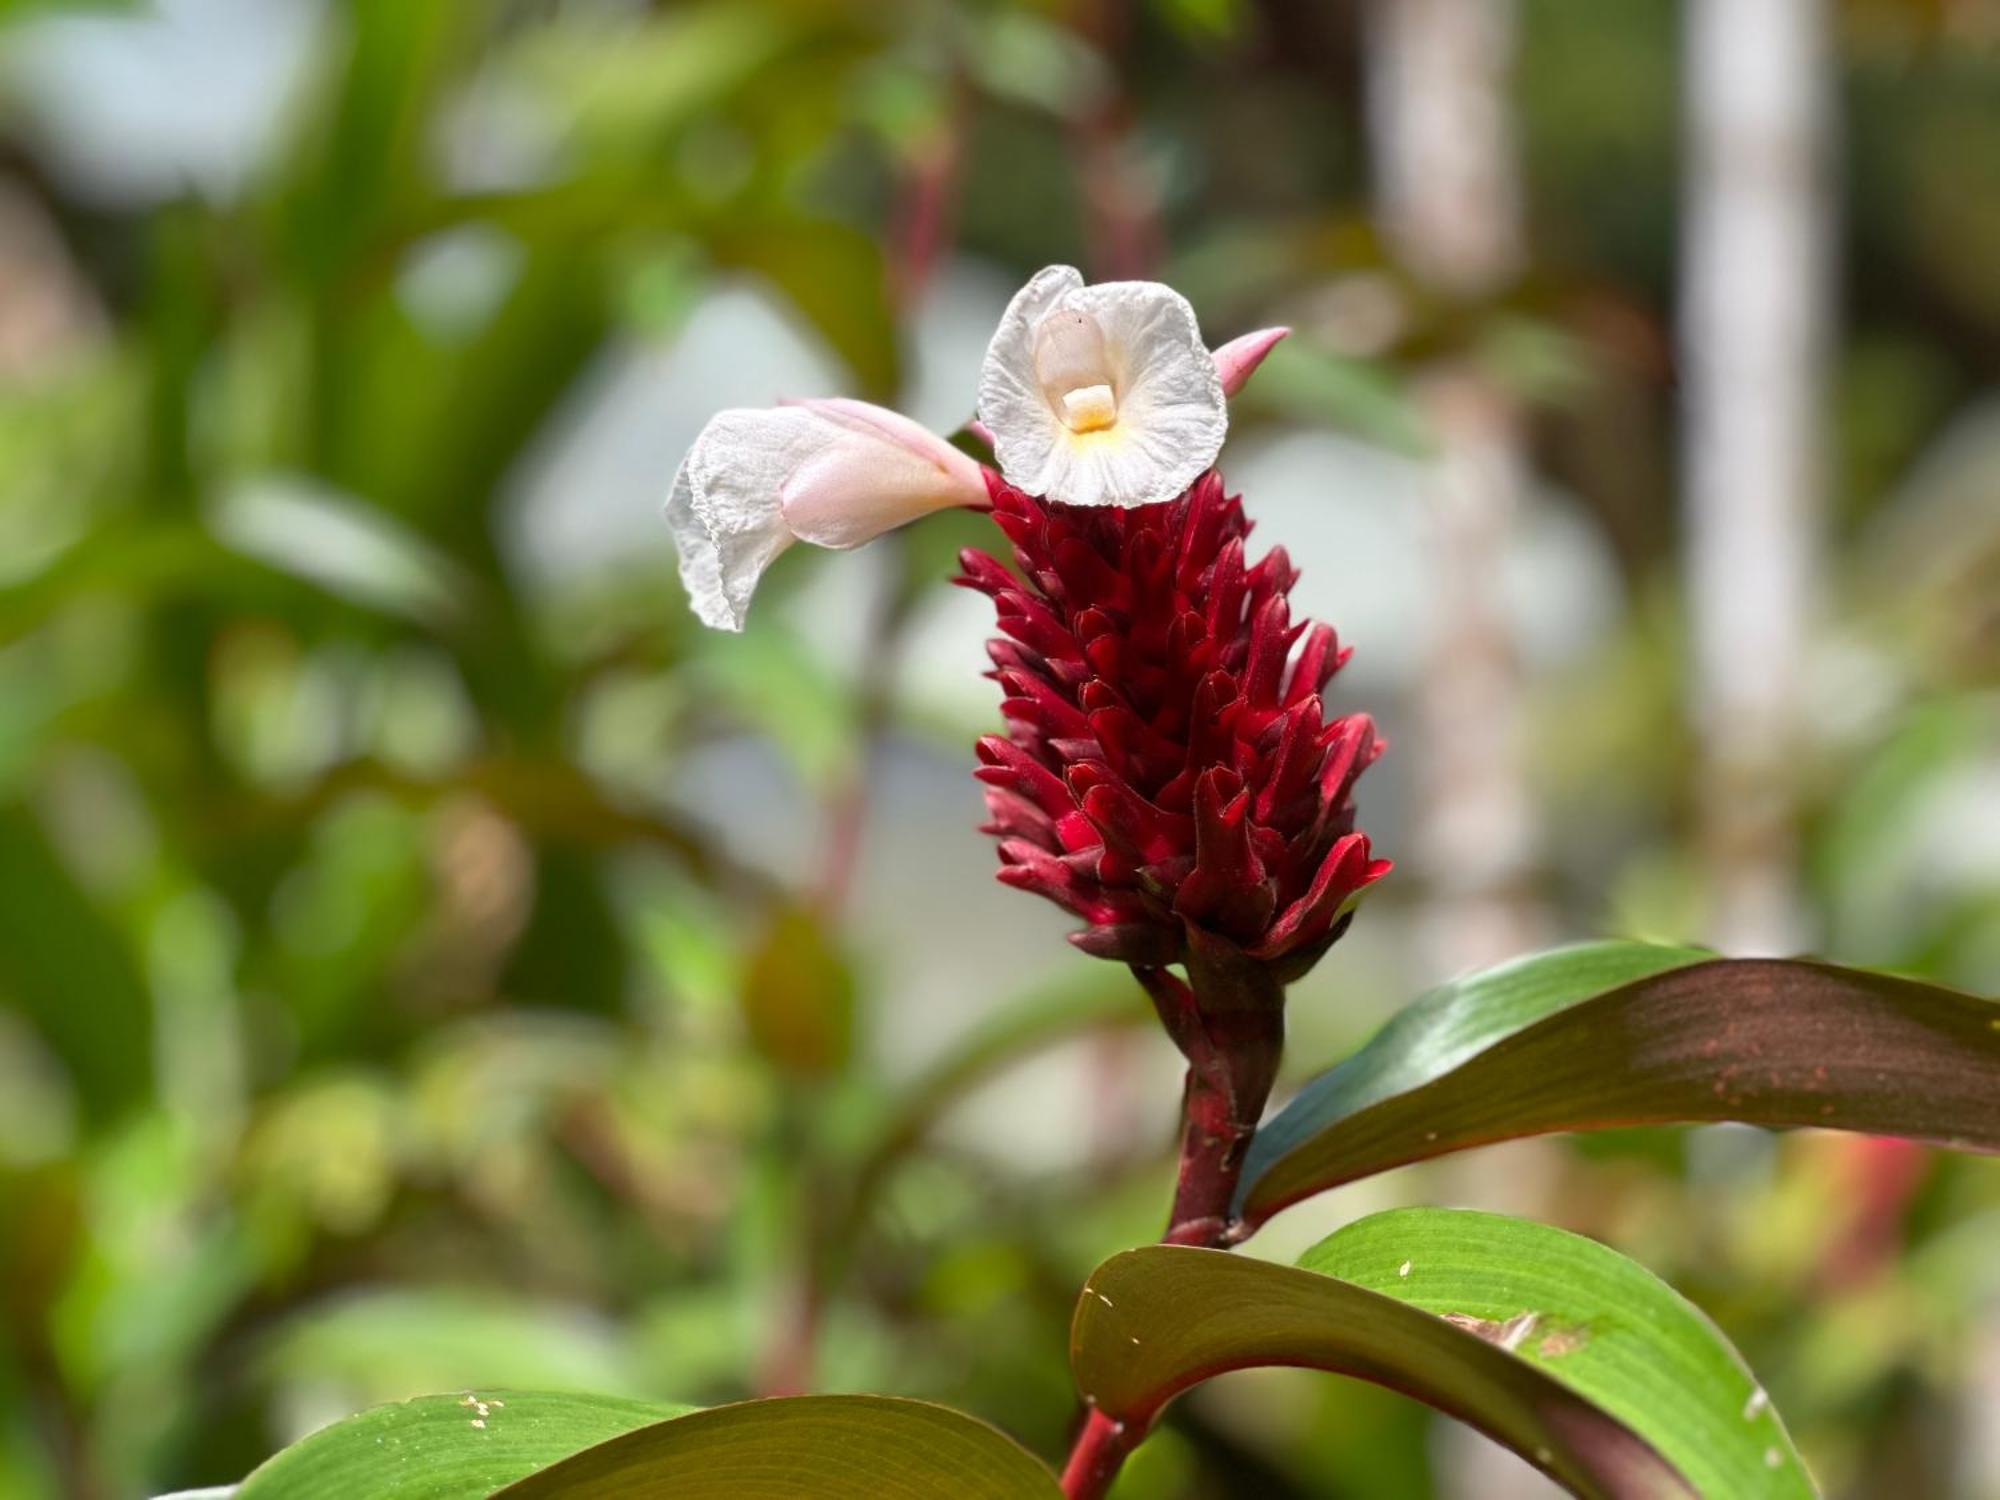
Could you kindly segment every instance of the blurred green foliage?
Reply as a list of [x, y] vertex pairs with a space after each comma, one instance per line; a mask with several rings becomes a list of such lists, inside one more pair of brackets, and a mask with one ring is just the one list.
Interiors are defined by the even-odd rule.
[[[1246, 433], [1334, 429], [1394, 451], [1424, 451], [1411, 373], [1440, 349], [1473, 349], [1534, 404], [1538, 462], [1615, 561], [1621, 617], [1581, 662], [1536, 683], [1550, 899], [1570, 927], [1680, 934], [1702, 866], [1689, 841], [1671, 504], [1675, 6], [1524, 0], [1519, 98], [1534, 271], [1496, 307], [1429, 306], [1384, 256], [1368, 219], [1358, 8], [1309, 0], [1160, 0], [1107, 9], [1042, 0], [697, 0], [696, 4], [356, 1], [305, 6], [299, 75], [222, 186], [192, 169], [112, 192], [75, 173], [48, 27], [160, 24], [145, 6], [0, 4], [0, 1445], [0, 1496], [126, 1496], [235, 1478], [291, 1435], [364, 1404], [479, 1381], [704, 1403], [799, 1384], [947, 1398], [1056, 1453], [1073, 1414], [1063, 1350], [1070, 1299], [1090, 1264], [1157, 1231], [1173, 1087], [1131, 1106], [1118, 1078], [1161, 1061], [1129, 980], [1061, 949], [1023, 908], [1019, 1000], [982, 1027], [939, 982], [928, 1064], [888, 1045], [883, 948], [928, 936], [854, 915], [852, 853], [893, 815], [866, 801], [899, 755], [962, 775], [973, 719], [898, 679], [899, 649], [980, 523], [939, 517], [886, 549], [868, 671], [840, 674], [781, 606], [741, 640], [699, 637], [662, 549], [560, 570], [508, 550], [524, 473], [616, 350], [665, 350], [721, 292], [754, 287], [864, 396], [910, 390], [914, 332], [942, 263], [1109, 262], [1127, 199], [1214, 331], [1285, 317], [1301, 329], [1239, 407]], [[2000, 867], [1994, 866], [2000, 599], [2000, 67], [1978, 6], [1857, 0], [1841, 9], [1847, 204], [1826, 681], [1816, 684], [1805, 876], [1835, 957], [2000, 988]], [[1728, 1134], [1600, 1138], [1554, 1154], [1547, 1218], [1614, 1239], [1714, 1311], [1753, 1360], [1833, 1493], [1991, 1497], [1963, 1456], [1994, 1388], [2000, 1186], [1981, 1164], [1855, 1153], [1803, 1136], [1773, 1148]], [[1266, 1373], [1224, 1382], [1179, 1407], [1120, 1495], [1419, 1495], [1452, 1466], [1419, 1409], [1377, 1391]], [[1406, 879], [1302, 998], [1295, 1073], [1311, 1073], [1412, 987]], [[1075, 1035], [1108, 1124], [1056, 1149], [943, 1129], [980, 1082]], [[808, 820], [776, 861], [749, 847], [700, 768], [770, 764]], [[853, 563], [796, 556], [772, 577], [778, 601]], [[1394, 762], [1363, 809], [1395, 854]], [[949, 836], [971, 841], [978, 798], [962, 781]]]

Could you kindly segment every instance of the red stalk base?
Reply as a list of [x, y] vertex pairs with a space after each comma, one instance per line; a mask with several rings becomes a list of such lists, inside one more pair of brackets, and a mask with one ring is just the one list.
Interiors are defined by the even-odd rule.
[[1063, 1473], [1061, 1483], [1066, 1500], [1099, 1500], [1107, 1494], [1138, 1438], [1124, 1425], [1092, 1407], [1077, 1439]]
[[[1234, 1242], [1236, 1226], [1231, 1207], [1243, 1162], [1275, 1077], [1283, 1037], [1282, 988], [1263, 965], [1249, 960], [1229, 945], [1203, 939], [1198, 932], [1191, 936], [1188, 982], [1161, 968], [1134, 967], [1167, 1029], [1189, 1062], [1184, 1097], [1179, 1177], [1163, 1243], [1222, 1249]], [[1145, 1427], [1121, 1422], [1092, 1407], [1077, 1438], [1061, 1479], [1066, 1500], [1103, 1500], [1127, 1457], [1147, 1433]]]

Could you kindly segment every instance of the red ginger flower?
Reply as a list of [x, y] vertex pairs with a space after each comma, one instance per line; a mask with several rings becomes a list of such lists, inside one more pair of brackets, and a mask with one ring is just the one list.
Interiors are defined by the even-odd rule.
[[1090, 924], [1071, 939], [1088, 952], [1148, 969], [1188, 960], [1192, 948], [1219, 937], [1284, 984], [1304, 973], [1344, 930], [1358, 894], [1390, 869], [1354, 827], [1353, 782], [1383, 749], [1366, 714], [1327, 719], [1320, 694], [1348, 656], [1327, 624], [1292, 623], [1287, 596], [1298, 575], [1281, 547], [1249, 564], [1244, 547], [1251, 524], [1212, 468], [1176, 500], [1138, 508], [1077, 507], [1030, 496], [988, 472], [994, 519], [1013, 544], [1020, 578], [988, 554], [965, 551], [961, 582], [992, 597], [1004, 636], [989, 643], [1009, 734], [982, 738], [978, 753], [1005, 883], [1046, 896]]

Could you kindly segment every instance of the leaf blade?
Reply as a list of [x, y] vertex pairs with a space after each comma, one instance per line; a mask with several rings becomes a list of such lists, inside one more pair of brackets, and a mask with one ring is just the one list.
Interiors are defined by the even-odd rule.
[[630, 1432], [540, 1471], [496, 1494], [493, 1500], [552, 1500], [586, 1493], [595, 1500], [636, 1500], [668, 1492], [683, 1500], [926, 1500], [945, 1494], [960, 1500], [1061, 1500], [1053, 1474], [999, 1430], [951, 1408], [900, 1398], [858, 1395], [780, 1397], [713, 1408]]
[[682, 1406], [598, 1396], [505, 1390], [482, 1394], [433, 1395], [369, 1409], [307, 1436], [260, 1465], [236, 1491], [235, 1500], [342, 1500], [365, 1493], [373, 1500], [478, 1500], [580, 1450], [688, 1410]]
[[1548, 1225], [1472, 1210], [1413, 1208], [1379, 1212], [1340, 1229], [1300, 1257], [1300, 1266], [1373, 1290], [1439, 1316], [1468, 1320], [1488, 1337], [1501, 1334], [1514, 1342], [1514, 1356], [1541, 1369], [1646, 1438], [1703, 1495], [1727, 1495], [1745, 1500], [1808, 1500], [1816, 1493], [1788, 1433], [1746, 1364], [1706, 1315], [1648, 1270], [1599, 1242]]
[[1156, 1245], [1115, 1255], [1094, 1272], [1080, 1297], [1072, 1333], [1072, 1365], [1079, 1391], [1107, 1416], [1142, 1431], [1174, 1396], [1219, 1373], [1266, 1365], [1318, 1368], [1402, 1391], [1477, 1428], [1587, 1500], [1691, 1499], [1696, 1494], [1646, 1439], [1572, 1389], [1475, 1334], [1390, 1296], [1327, 1275], [1206, 1249]]
[[[1433, 993], [1280, 1111], [1254, 1142], [1239, 1190], [1237, 1212], [1252, 1227], [1305, 1196], [1379, 1171], [1476, 1145], [1537, 1134], [1637, 1125], [1738, 1121], [1774, 1127], [1817, 1126], [1899, 1136], [1965, 1149], [2000, 1152], [2000, 1005], [1922, 982], [1801, 960], [1709, 959], [1692, 950], [1594, 944], [1599, 959], [1660, 967], [1594, 993], [1580, 994], [1573, 949], [1512, 965], [1512, 985], [1499, 1001], [1480, 985], [1497, 970]], [[1542, 964], [1548, 985], [1533, 983]]]

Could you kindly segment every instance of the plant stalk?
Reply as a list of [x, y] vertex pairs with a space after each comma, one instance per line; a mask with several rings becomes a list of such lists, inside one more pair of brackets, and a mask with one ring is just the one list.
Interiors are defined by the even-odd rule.
[[1092, 1407], [1072, 1449], [1061, 1480], [1065, 1500], [1102, 1500], [1115, 1480], [1126, 1458], [1144, 1434], [1137, 1433]]
[[[1164, 969], [1135, 966], [1133, 971], [1189, 1064], [1183, 1099], [1179, 1174], [1163, 1244], [1225, 1249], [1237, 1238], [1232, 1206], [1243, 1163], [1276, 1074], [1283, 1038], [1283, 989], [1265, 968], [1229, 946], [1197, 935], [1191, 938], [1187, 981]], [[1091, 1407], [1061, 1476], [1065, 1500], [1102, 1500], [1147, 1430], [1115, 1419]]]

